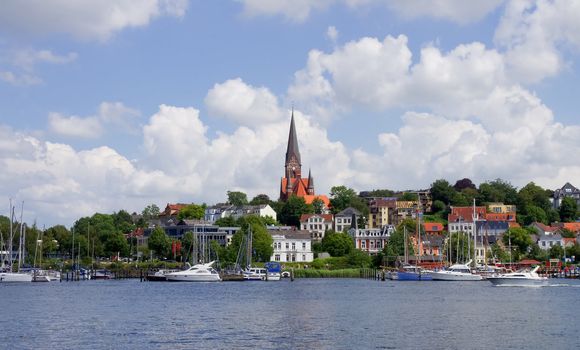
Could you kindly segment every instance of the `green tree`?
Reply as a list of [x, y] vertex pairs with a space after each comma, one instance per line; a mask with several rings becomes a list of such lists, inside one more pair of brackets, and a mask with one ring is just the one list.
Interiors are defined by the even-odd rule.
[[318, 214], [322, 214], [324, 210], [325, 205], [323, 201], [319, 198], [315, 198], [312, 203], [314, 213]]
[[307, 205], [302, 197], [298, 197], [293, 194], [285, 203], [281, 210], [280, 217], [280, 222], [285, 224], [300, 227], [300, 218], [302, 214], [309, 214], [314, 212], [312, 205]]
[[221, 227], [234, 227], [238, 225], [237, 220], [230, 216], [228, 216], [216, 220], [214, 224]]
[[462, 263], [467, 262], [469, 257], [473, 257], [474, 250], [471, 246], [470, 238], [468, 234], [464, 232], [457, 232], [455, 233], [450, 233], [450, 240], [447, 241], [448, 246], [444, 247], [446, 252], [451, 255], [451, 259], [453, 262]]
[[538, 222], [546, 224], [548, 224], [548, 216], [547, 216], [545, 211], [541, 208], [533, 205], [529, 205], [526, 210], [527, 214], [523, 215], [521, 215], [521, 220], [523, 220], [523, 224], [526, 226], [531, 224], [534, 222]]
[[437, 213], [442, 213], [446, 210], [446, 206], [444, 202], [440, 200], [434, 200], [432, 206], [432, 211], [434, 214]]
[[568, 197], [564, 197], [560, 205], [559, 212], [560, 219], [564, 222], [571, 222], [575, 221], [577, 217], [578, 207], [575, 199]]
[[563, 258], [564, 256], [564, 250], [562, 246], [558, 245], [553, 245], [549, 250], [549, 254], [550, 258], [559, 259]]
[[518, 211], [527, 214], [527, 209], [531, 206], [535, 206], [541, 208], [545, 213], [551, 208], [551, 204], [548, 196], [546, 190], [532, 182], [531, 182], [524, 186], [518, 193]]
[[129, 252], [129, 247], [128, 243], [123, 234], [119, 233], [114, 233], [109, 236], [105, 242], [104, 245], [105, 254], [109, 256], [113, 256], [118, 253], [122, 256], [127, 256]]
[[158, 217], [160, 213], [160, 211], [159, 207], [155, 204], [150, 204], [143, 209], [142, 214], [145, 220], [153, 219]]
[[267, 231], [260, 217], [254, 215], [250, 215], [245, 217], [240, 218], [242, 229], [246, 234], [251, 230], [252, 234], [252, 241], [253, 261], [264, 262], [270, 261], [273, 252], [273, 240], [271, 236]]
[[325, 237], [321, 241], [323, 250], [329, 253], [332, 257], [344, 256], [348, 254], [354, 250], [354, 243], [351, 237], [346, 233], [337, 233], [330, 230], [325, 233]]
[[480, 184], [479, 188], [479, 192], [481, 197], [481, 201], [486, 203], [495, 202], [499, 202], [507, 204], [516, 204], [518, 196], [517, 195], [517, 189], [508, 182], [501, 179], [496, 179], [496, 180]]
[[149, 249], [154, 251], [158, 256], [167, 256], [171, 247], [171, 242], [169, 238], [165, 232], [161, 227], [156, 227], [152, 232], [147, 241]]
[[548, 217], [548, 223], [552, 223], [559, 222], [561, 221], [559, 213], [560, 212], [553, 208], [552, 208], [546, 213]]
[[400, 198], [401, 201], [417, 201], [418, 199], [418, 195], [415, 193], [409, 192], [405, 192]]
[[179, 220], [190, 219], [195, 219], [199, 220], [205, 217], [205, 207], [202, 205], [190, 204], [180, 210], [178, 214], [178, 218]]
[[114, 224], [118, 232], [125, 233], [125, 234], [131, 232], [135, 229], [135, 226], [132, 220], [131, 216], [128, 212], [124, 210], [120, 210], [112, 215]]
[[526, 255], [529, 249], [533, 243], [532, 239], [528, 231], [522, 228], [516, 227], [509, 229], [503, 236], [502, 240], [505, 247], [509, 247], [511, 241], [512, 250], [513, 254], [513, 261], [519, 261], [522, 257]]
[[454, 188], [450, 184], [447, 180], [439, 179], [432, 184], [430, 189], [432, 198], [434, 201], [439, 200], [446, 204], [451, 204], [453, 196], [456, 192]]
[[346, 255], [348, 265], [352, 267], [363, 268], [367, 268], [371, 266], [372, 264], [372, 260], [370, 256], [366, 253], [357, 249], [353, 249], [351, 252]]
[[453, 187], [455, 190], [459, 192], [469, 188], [475, 190], [476, 188], [475, 184], [468, 178], [463, 178], [463, 179], [456, 181], [455, 185]]
[[270, 204], [271, 201], [268, 195], [264, 194], [259, 194], [255, 196], [250, 202], [251, 205], [255, 205]]
[[237, 191], [227, 191], [228, 203], [233, 204], [231, 205], [238, 206], [247, 205], [248, 203], [247, 195], [245, 193]]
[[[395, 262], [398, 257], [403, 257], [405, 253], [405, 235], [404, 226], [402, 223], [391, 235], [387, 243], [383, 249], [383, 253], [385, 256], [389, 265], [391, 265]], [[411, 239], [407, 238], [407, 247], [409, 256], [413, 255], [414, 251]], [[410, 231], [407, 231], [407, 237], [411, 235]]]

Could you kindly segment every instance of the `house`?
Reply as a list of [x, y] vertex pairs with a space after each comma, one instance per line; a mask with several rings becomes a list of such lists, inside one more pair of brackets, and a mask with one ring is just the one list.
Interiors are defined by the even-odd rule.
[[516, 205], [508, 205], [501, 203], [488, 203], [487, 206], [487, 212], [490, 213], [500, 214], [515, 213], [516, 211]]
[[415, 219], [417, 212], [422, 210], [418, 201], [397, 201], [395, 202], [395, 206], [394, 210], [390, 211], [389, 223], [393, 225], [399, 225], [403, 220], [407, 218], [411, 218]]
[[580, 234], [580, 222], [572, 222], [570, 223], [561, 223], [554, 225], [557, 226], [557, 227], [565, 229], [578, 235]]
[[548, 226], [542, 223], [538, 222], [531, 223], [528, 227], [532, 228], [537, 232], [539, 236], [546, 235], [553, 235], [558, 233], [559, 235], [560, 228], [558, 227], [552, 226]]
[[414, 252], [420, 252], [423, 261], [441, 261], [445, 244], [445, 236], [438, 234], [426, 234], [421, 236], [421, 246], [419, 247], [417, 243], [417, 238], [414, 234], [410, 236], [411, 242], [413, 246]]
[[576, 202], [579, 208], [580, 206], [580, 190], [572, 185], [568, 181], [563, 187], [554, 191], [552, 203], [554, 208], [557, 209], [560, 207], [563, 198], [568, 197], [573, 198]]
[[311, 233], [311, 238], [315, 240], [319, 240], [323, 238], [326, 231], [332, 229], [333, 223], [333, 218], [332, 214], [302, 214], [300, 220], [300, 229], [305, 230]]
[[238, 219], [245, 216], [254, 215], [261, 217], [270, 217], [275, 221], [277, 218], [277, 214], [269, 204], [255, 205], [251, 205], [235, 206], [227, 204], [219, 204], [214, 206], [208, 207], [205, 210], [205, 220], [211, 223], [213, 223], [221, 218], [231, 217], [234, 219]]
[[352, 217], [359, 218], [363, 215], [359, 211], [351, 207], [349, 207], [334, 215], [334, 232], [344, 232], [351, 228], [353, 224]]
[[181, 220], [176, 223], [171, 220], [159, 225], [152, 225], [144, 230], [145, 244], [146, 240], [157, 226], [162, 228], [169, 237], [173, 239], [181, 239], [185, 233], [192, 232], [196, 238], [198, 242], [209, 242], [213, 240], [217, 241], [222, 246], [226, 246], [230, 244], [233, 236], [241, 227], [221, 227], [202, 220]]
[[168, 203], [165, 208], [164, 211], [159, 214], [160, 217], [170, 217], [177, 216], [180, 210], [189, 205], [187, 204], [180, 203], [174, 204], [172, 204]]
[[273, 253], [270, 259], [271, 261], [286, 262], [312, 262], [314, 258], [314, 255], [311, 248], [311, 239], [310, 232], [303, 230], [274, 230], [268, 229], [268, 233], [272, 236], [273, 242]]
[[369, 210], [369, 218], [367, 224], [368, 228], [381, 228], [391, 223], [389, 221], [391, 211], [395, 210], [396, 197], [391, 200], [379, 198], [380, 199], [372, 199], [368, 202]]
[[425, 234], [430, 235], [442, 234], [444, 230], [444, 226], [442, 223], [432, 222], [427, 222], [422, 224]]
[[368, 253], [368, 254], [375, 255], [382, 251], [391, 235], [395, 231], [395, 227], [392, 225], [387, 225], [380, 229], [376, 228], [370, 229], [368, 228], [364, 229], [352, 228], [348, 230], [349, 235], [354, 239], [355, 248]]
[[560, 246], [564, 246], [564, 242], [562, 237], [560, 233], [554, 233], [556, 234], [542, 235], [538, 235], [538, 239], [537, 243], [540, 248], [544, 250], [548, 250], [554, 246], [558, 245]]

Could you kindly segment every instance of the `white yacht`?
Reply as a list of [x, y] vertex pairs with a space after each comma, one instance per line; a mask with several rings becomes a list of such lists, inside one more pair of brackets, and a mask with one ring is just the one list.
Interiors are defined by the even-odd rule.
[[0, 272], [0, 283], [17, 282], [32, 282], [32, 277], [30, 274], [22, 273], [4, 272]]
[[261, 281], [266, 279], [267, 270], [264, 268], [257, 268], [251, 267], [243, 271], [244, 280], [251, 281]]
[[540, 266], [536, 266], [531, 270], [522, 270], [511, 273], [500, 274], [496, 276], [492, 276], [487, 278], [491, 283], [495, 285], [514, 286], [539, 286], [548, 285], [548, 278], [540, 276], [536, 273]]
[[213, 261], [206, 264], [198, 264], [191, 267], [187, 270], [169, 273], [165, 275], [167, 281], [199, 282], [213, 282], [222, 281], [217, 271], [210, 266], [215, 262]]
[[433, 280], [446, 281], [479, 281], [483, 279], [481, 275], [473, 274], [468, 266], [470, 262], [464, 264], [457, 264], [451, 265], [448, 269], [437, 271], [430, 272]]

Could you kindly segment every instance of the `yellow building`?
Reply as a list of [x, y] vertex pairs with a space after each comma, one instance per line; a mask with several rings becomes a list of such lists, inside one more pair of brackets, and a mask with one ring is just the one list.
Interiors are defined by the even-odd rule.
[[515, 213], [516, 211], [516, 206], [514, 205], [508, 205], [501, 203], [489, 203], [487, 206], [487, 212], [490, 213], [496, 213], [500, 214]]

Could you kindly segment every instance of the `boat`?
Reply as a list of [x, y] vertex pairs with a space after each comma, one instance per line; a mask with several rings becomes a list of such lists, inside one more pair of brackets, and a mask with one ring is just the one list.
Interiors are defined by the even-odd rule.
[[199, 282], [215, 282], [222, 281], [218, 273], [212, 266], [214, 261], [211, 262], [206, 264], [197, 264], [191, 267], [187, 270], [169, 273], [165, 275], [167, 281]]
[[278, 262], [269, 262], [264, 265], [267, 270], [267, 280], [270, 281], [279, 281], [281, 277], [281, 264]]
[[[13, 225], [14, 217], [14, 208], [12, 205], [12, 201], [10, 200], [10, 232], [7, 243], [8, 251], [4, 250], [3, 246], [5, 245], [4, 238], [0, 229], [0, 283], [27, 282], [32, 282], [32, 277], [30, 274], [24, 273], [19, 270], [18, 272], [13, 272], [13, 261], [12, 246], [14, 235]], [[21, 212], [20, 229], [20, 235], [18, 255], [19, 259], [18, 267], [20, 267], [23, 258], [24, 248], [23, 250], [24, 236], [24, 232], [22, 222], [22, 214]], [[8, 260], [8, 266], [4, 264], [5, 260]]]
[[244, 280], [249, 281], [261, 281], [266, 279], [267, 270], [264, 268], [250, 267], [243, 271]]
[[166, 275], [170, 273], [177, 272], [180, 270], [172, 269], [160, 269], [156, 271], [150, 271], [144, 278], [148, 281], [165, 281], [167, 280]]
[[451, 265], [448, 269], [430, 272], [430, 274], [433, 280], [446, 281], [480, 281], [484, 278], [480, 275], [472, 273], [468, 265], [472, 262], [470, 261], [465, 264], [457, 264]]
[[540, 266], [536, 266], [531, 270], [521, 270], [514, 272], [510, 273], [500, 274], [496, 276], [491, 276], [486, 279], [496, 286], [542, 286], [548, 285], [548, 278], [540, 276], [536, 273]]
[[112, 277], [111, 271], [103, 269], [99, 270], [95, 270], [91, 277], [95, 280], [102, 280], [111, 279]]
[[22, 282], [32, 282], [32, 276], [28, 274], [24, 273], [4, 272], [0, 272], [0, 283]]
[[397, 270], [389, 272], [386, 277], [391, 280], [408, 281], [428, 281], [432, 280], [431, 271], [426, 270], [419, 266], [406, 264]]

